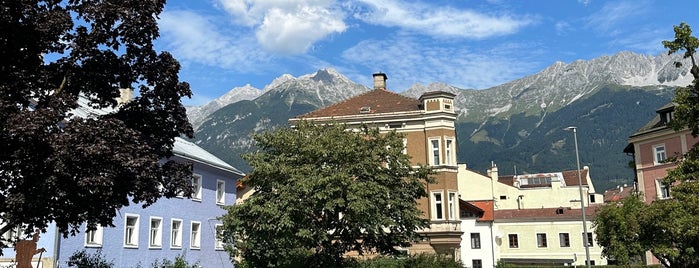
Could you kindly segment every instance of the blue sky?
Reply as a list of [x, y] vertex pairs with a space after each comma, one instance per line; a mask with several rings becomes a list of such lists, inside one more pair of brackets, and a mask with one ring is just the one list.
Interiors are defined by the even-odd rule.
[[161, 35], [156, 42], [157, 49], [171, 52], [182, 64], [180, 80], [190, 82], [194, 97], [184, 101], [186, 105], [201, 105], [222, 95], [233, 88], [249, 84], [260, 89], [282, 74], [303, 75], [325, 68], [334, 68], [354, 81], [370, 86], [372, 73], [380, 71], [388, 74], [388, 88], [399, 93], [415, 83], [425, 84], [441, 82], [462, 88], [483, 89], [536, 73], [557, 61], [568, 63], [580, 59], [587, 60], [624, 51], [655, 55], [665, 52], [660, 41], [674, 38], [672, 26], [684, 21], [695, 28], [695, 36], [699, 35], [699, 0], [671, 1], [631, 0], [613, 1], [591, 0], [525, 0], [514, 1], [498, 0], [444, 0], [406, 1], [384, 0], [169, 0], [159, 22]]

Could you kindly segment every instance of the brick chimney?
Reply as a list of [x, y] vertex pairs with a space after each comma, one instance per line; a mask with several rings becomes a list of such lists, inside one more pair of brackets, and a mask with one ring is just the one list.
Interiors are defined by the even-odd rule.
[[380, 73], [375, 73], [373, 74], [374, 86], [374, 90], [381, 89], [386, 90], [386, 82], [387, 78], [386, 74], [379, 72]]

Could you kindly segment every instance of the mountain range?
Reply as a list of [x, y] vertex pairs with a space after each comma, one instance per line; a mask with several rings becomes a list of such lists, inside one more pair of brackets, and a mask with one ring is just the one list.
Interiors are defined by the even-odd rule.
[[[564, 131], [565, 127], [576, 126], [581, 164], [589, 166], [592, 178], [598, 191], [633, 182], [633, 171], [628, 165], [632, 158], [623, 153], [628, 137], [655, 115], [655, 110], [671, 100], [675, 87], [688, 85], [693, 79], [687, 68], [675, 68], [675, 61], [683, 61], [679, 56], [667, 55], [650, 56], [628, 52], [621, 52], [614, 55], [569, 63], [557, 62], [535, 74], [487, 89], [463, 89], [443, 83], [434, 83], [427, 85], [415, 84], [400, 94], [416, 98], [428, 91], [448, 91], [456, 94], [455, 106], [459, 114], [456, 124], [458, 144], [458, 160], [473, 170], [483, 172], [493, 163], [498, 165], [501, 174], [518, 174], [547, 172], [574, 169], [576, 165], [572, 133]], [[256, 133], [288, 125], [288, 119], [357, 95], [370, 90], [367, 86], [357, 84], [333, 69], [323, 69], [314, 73], [297, 77], [282, 75], [260, 90], [248, 85], [233, 89], [216, 100], [199, 107], [188, 107], [188, 115], [196, 130], [194, 142], [243, 171], [249, 171], [249, 167], [240, 155], [255, 149], [252, 137]]]

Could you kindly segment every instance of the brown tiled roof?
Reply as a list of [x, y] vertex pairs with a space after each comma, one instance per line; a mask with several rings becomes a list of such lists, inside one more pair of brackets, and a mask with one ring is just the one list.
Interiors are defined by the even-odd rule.
[[512, 175], [507, 175], [503, 176], [499, 176], [498, 178], [498, 182], [511, 186], [514, 186], [514, 176]]
[[[568, 170], [562, 172], [565, 182], [566, 186], [575, 186], [579, 185], [578, 181], [578, 175], [577, 170]], [[588, 175], [589, 169], [581, 169], [580, 172], [581, 179], [582, 181], [582, 185], [587, 185], [587, 179], [586, 179]]]
[[[579, 219], [581, 216], [581, 209], [577, 208], [573, 209], [569, 207], [562, 207], [558, 208], [544, 208], [522, 209], [511, 209], [494, 211], [494, 219], [545, 219], [549, 218], [562, 219]], [[588, 206], [585, 211], [586, 216], [594, 216], [595, 212], [596, 206]]]
[[[400, 112], [420, 110], [420, 102], [416, 99], [411, 98], [383, 89], [376, 89], [365, 93], [335, 104], [298, 116], [297, 118], [304, 118], [327, 117], [355, 115]], [[369, 112], [360, 112], [364, 106], [369, 108]]]

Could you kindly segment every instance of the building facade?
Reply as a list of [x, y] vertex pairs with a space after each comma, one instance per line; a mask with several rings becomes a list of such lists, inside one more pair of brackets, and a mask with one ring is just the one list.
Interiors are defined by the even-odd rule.
[[[676, 163], [667, 160], [672, 157], [676, 157], [680, 158], [695, 144], [699, 142], [699, 138], [693, 137], [688, 129], [676, 131], [669, 127], [668, 124], [673, 118], [674, 112], [674, 103], [669, 103], [656, 110], [656, 116], [646, 124], [629, 137], [627, 145], [623, 151], [633, 156], [634, 164], [634, 168], [636, 172], [635, 182], [638, 190], [647, 204], [657, 200], [670, 198], [671, 188], [663, 183], [662, 180], [667, 174], [668, 171], [676, 166]], [[659, 264], [659, 262], [650, 252], [646, 252], [644, 258], [645, 264]]]
[[[586, 253], [583, 241], [584, 229], [582, 223], [582, 216], [578, 178], [578, 171], [574, 170], [546, 173], [502, 176], [498, 174], [497, 166], [493, 165], [487, 172], [487, 176], [468, 169], [463, 165], [459, 165], [458, 180], [462, 202], [473, 203], [488, 201], [492, 203], [492, 222], [490, 226], [491, 235], [480, 240], [488, 240], [492, 247], [492, 255], [483, 255], [487, 252], [475, 252], [470, 256], [462, 256], [464, 260], [475, 259], [484, 264], [487, 256], [493, 256], [488, 264], [501, 262], [524, 265], [585, 265]], [[602, 265], [608, 262], [601, 255], [602, 248], [596, 245], [592, 223], [595, 207], [603, 202], [603, 196], [595, 192], [588, 167], [580, 170], [585, 206], [586, 222], [591, 264]], [[466, 233], [489, 233], [476, 226], [461, 229]], [[463, 240], [462, 248], [469, 248], [468, 241]]]
[[674, 104], [670, 103], [656, 110], [657, 115], [650, 121], [629, 137], [629, 143], [624, 152], [633, 155], [635, 165], [637, 189], [642, 193], [646, 203], [650, 203], [658, 199], [670, 198], [670, 188], [663, 184], [662, 180], [667, 174], [668, 169], [674, 168], [675, 164], [671, 161], [666, 161], [671, 157], [678, 157], [684, 154], [695, 144], [699, 142], [699, 138], [693, 137], [688, 129], [680, 131], [675, 131], [667, 125], [672, 119], [674, 112]]
[[[112, 262], [115, 267], [150, 267], [152, 263], [166, 259], [172, 261], [178, 256], [182, 256], [191, 264], [197, 263], [202, 267], [234, 267], [228, 253], [223, 250], [223, 244], [216, 238], [216, 230], [222, 225], [218, 218], [227, 212], [222, 207], [236, 204], [236, 183], [244, 174], [223, 161], [190, 142], [176, 138], [173, 150], [174, 155], [171, 159], [180, 162], [187, 162], [193, 164], [193, 173], [192, 184], [194, 188], [194, 193], [191, 198], [177, 197], [169, 199], [163, 198], [145, 209], [139, 204], [132, 204], [119, 210], [118, 216], [113, 219], [114, 227], [99, 227], [94, 231], [87, 231], [83, 224], [81, 233], [65, 238], [58, 234], [55, 225], [51, 225], [46, 233], [42, 234], [37, 247], [46, 249], [39, 261], [39, 255], [35, 256], [34, 264], [40, 262], [43, 268], [67, 267], [67, 261], [75, 252], [82, 251], [93, 254], [99, 251], [106, 260]], [[9, 267], [14, 261], [14, 252], [11, 248], [3, 249], [3, 255], [0, 261], [0, 267]]]
[[386, 85], [387, 76], [381, 72], [374, 75], [374, 90], [300, 116], [289, 120], [292, 125], [301, 120], [306, 120], [318, 123], [344, 123], [350, 128], [358, 128], [363, 124], [378, 128], [380, 132], [396, 131], [405, 135], [405, 153], [411, 156], [411, 164], [416, 166], [421, 164], [431, 166], [435, 172], [436, 183], [427, 185], [428, 198], [418, 199], [418, 206], [430, 220], [430, 227], [420, 231], [425, 238], [423, 242], [414, 244], [408, 251], [412, 254], [423, 252], [445, 254], [460, 258], [461, 230], [459, 212], [456, 156], [457, 152], [456, 134], [454, 126], [456, 115], [454, 105], [454, 94], [446, 92], [427, 92], [418, 99], [406, 97], [387, 90]]
[[236, 204], [236, 184], [238, 179], [242, 178], [243, 173], [190, 142], [177, 138], [173, 151], [173, 160], [192, 163], [194, 168], [192, 182], [194, 193], [190, 198], [179, 197], [168, 199], [164, 198], [144, 209], [138, 203], [122, 208], [113, 222], [116, 227], [102, 227], [95, 231], [87, 232], [66, 239], [60, 238], [58, 243], [60, 252], [58, 259], [62, 267], [73, 252], [81, 250], [92, 252], [100, 250], [106, 259], [113, 261], [116, 267], [149, 267], [154, 261], [173, 260], [180, 254], [190, 263], [198, 263], [202, 267], [233, 267], [230, 257], [223, 249], [223, 245], [215, 234], [222, 224], [218, 218], [227, 212], [222, 207]]

